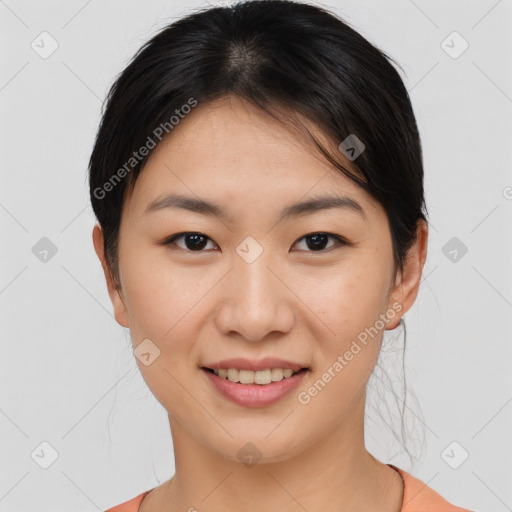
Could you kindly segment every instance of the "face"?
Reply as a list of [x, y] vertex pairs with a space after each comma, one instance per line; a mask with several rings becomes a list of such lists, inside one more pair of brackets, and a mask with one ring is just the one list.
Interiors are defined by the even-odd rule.
[[[263, 460], [278, 462], [299, 453], [327, 436], [349, 435], [361, 427], [366, 384], [376, 362], [384, 330], [395, 327], [416, 296], [427, 241], [422, 237], [418, 255], [393, 279], [394, 264], [389, 226], [384, 209], [346, 176], [329, 166], [280, 124], [237, 100], [197, 106], [154, 150], [123, 208], [119, 239], [120, 291], [109, 288], [117, 321], [130, 329], [134, 348], [147, 354], [136, 361], [149, 388], [168, 412], [172, 429], [185, 431], [201, 445], [235, 461], [239, 450], [248, 440], [257, 447]], [[203, 368], [224, 367], [221, 361], [239, 357], [256, 364], [266, 358], [278, 358], [285, 362], [264, 362], [266, 368], [307, 368], [298, 374], [266, 389], [264, 384], [213, 384], [221, 379]], [[327, 207], [285, 209], [320, 198], [346, 198]], [[101, 231], [96, 226], [94, 236], [96, 249], [103, 262]], [[189, 208], [168, 199], [169, 194], [190, 198]], [[217, 205], [223, 214], [211, 207], [193, 205], [196, 200]], [[270, 374], [279, 377], [279, 370], [260, 374], [264, 380]], [[229, 367], [239, 368], [243, 363], [232, 362]]]

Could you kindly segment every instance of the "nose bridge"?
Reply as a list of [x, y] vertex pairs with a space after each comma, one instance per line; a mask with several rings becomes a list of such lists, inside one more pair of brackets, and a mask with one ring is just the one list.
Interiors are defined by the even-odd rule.
[[[236, 290], [237, 301], [241, 307], [246, 308], [245, 315], [251, 314], [256, 317], [259, 315], [268, 314], [274, 306], [278, 292], [276, 289], [276, 279], [269, 268], [272, 264], [271, 251], [257, 248], [252, 240], [241, 244], [237, 249], [237, 257], [234, 263], [234, 278]], [[248, 248], [248, 252], [243, 252]]]
[[263, 254], [252, 262], [248, 262], [242, 258], [238, 258], [238, 261], [234, 264], [235, 277], [234, 277], [238, 300], [246, 302], [250, 306], [261, 308], [266, 305], [268, 306], [275, 301], [278, 292], [275, 288], [276, 282], [276, 278], [270, 270], [272, 263], [267, 254]]
[[240, 244], [234, 257], [233, 265], [230, 275], [227, 293], [218, 318], [219, 326], [225, 333], [236, 331], [248, 340], [256, 341], [265, 337], [271, 331], [285, 331], [290, 328], [293, 315], [287, 299], [286, 288], [274, 273], [275, 259], [269, 251], [255, 245], [254, 239]]

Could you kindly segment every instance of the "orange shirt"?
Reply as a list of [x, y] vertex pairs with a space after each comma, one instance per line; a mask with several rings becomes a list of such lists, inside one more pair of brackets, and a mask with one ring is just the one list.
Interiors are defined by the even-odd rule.
[[[435, 491], [420, 480], [394, 465], [387, 464], [398, 472], [402, 477], [404, 484], [404, 492], [401, 512], [473, 512], [467, 509], [461, 508], [451, 504]], [[128, 501], [107, 510], [106, 512], [138, 512], [141, 503], [143, 499], [151, 490], [149, 490]]]

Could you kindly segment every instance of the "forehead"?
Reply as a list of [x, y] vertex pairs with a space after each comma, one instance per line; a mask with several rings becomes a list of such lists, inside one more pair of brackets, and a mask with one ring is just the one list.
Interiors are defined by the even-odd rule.
[[[144, 208], [164, 192], [177, 192], [202, 198], [206, 196], [217, 202], [232, 203], [240, 199], [248, 206], [257, 202], [287, 203], [325, 192], [349, 195], [360, 203], [366, 205], [365, 210], [378, 209], [371, 197], [355, 183], [324, 159], [310, 144], [291, 129], [247, 103], [236, 98], [224, 98], [218, 101], [196, 106], [152, 152], [146, 165], [137, 180], [132, 198], [138, 209]], [[310, 131], [324, 143], [332, 148], [333, 144], [314, 124], [306, 122]], [[341, 155], [340, 160], [353, 173], [355, 168]]]

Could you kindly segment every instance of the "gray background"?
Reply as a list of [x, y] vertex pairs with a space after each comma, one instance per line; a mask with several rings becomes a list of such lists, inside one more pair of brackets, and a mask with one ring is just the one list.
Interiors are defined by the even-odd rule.
[[[89, 0], [45, 1], [0, 0], [0, 31], [2, 38], [0, 77], [1, 132], [0, 245], [0, 430], [0, 512], [104, 510], [158, 484], [173, 474], [172, 446], [165, 412], [143, 383], [130, 348], [129, 332], [115, 322], [99, 262], [93, 250], [91, 232], [95, 220], [88, 199], [86, 168], [106, 91], [131, 56], [157, 29], [205, 3], [157, 0], [134, 2]], [[407, 388], [414, 392], [405, 413], [411, 429], [411, 447], [420, 459], [411, 465], [386, 423], [399, 432], [398, 409], [392, 418], [379, 415], [369, 401], [367, 444], [376, 457], [410, 471], [455, 504], [487, 512], [512, 510], [512, 371], [512, 235], [512, 179], [510, 150], [512, 101], [511, 40], [512, 1], [335, 0], [324, 3], [402, 65], [423, 140], [427, 200], [431, 224], [428, 258], [418, 300], [407, 316]], [[389, 381], [399, 392], [402, 336], [399, 330], [386, 337], [383, 365], [391, 380], [372, 378], [373, 388], [393, 404]], [[57, 50], [45, 60], [30, 45], [52, 49], [45, 31], [59, 44]], [[456, 31], [470, 46], [454, 59], [464, 42], [451, 32]], [[58, 251], [43, 256], [48, 243], [46, 236]], [[44, 470], [54, 449], [59, 457]]]

